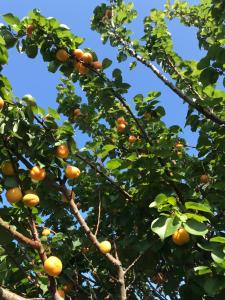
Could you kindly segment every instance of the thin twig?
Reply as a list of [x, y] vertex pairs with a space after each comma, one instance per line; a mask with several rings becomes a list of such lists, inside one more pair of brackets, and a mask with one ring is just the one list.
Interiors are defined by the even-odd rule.
[[124, 272], [126, 274], [137, 262], [142, 256], [143, 255], [141, 252], [141, 254], [137, 256], [137, 257], [127, 268]]
[[96, 230], [94, 235], [97, 236], [99, 229], [100, 222], [101, 218], [101, 205], [100, 190], [99, 193], [99, 200], [98, 213], [98, 217], [97, 221]]

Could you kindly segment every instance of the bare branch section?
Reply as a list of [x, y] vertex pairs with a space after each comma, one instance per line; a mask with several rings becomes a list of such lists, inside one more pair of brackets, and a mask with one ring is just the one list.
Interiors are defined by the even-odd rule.
[[[70, 202], [70, 206], [72, 214], [75, 216], [81, 227], [82, 227], [90, 241], [95, 245], [97, 249], [101, 252], [100, 245], [99, 247], [99, 242], [94, 233], [93, 233], [84, 219], [81, 215], [73, 198], [72, 197], [70, 198], [69, 196], [66, 188], [65, 185], [61, 185], [61, 190], [63, 194], [68, 200]], [[121, 266], [121, 262], [110, 254], [103, 254], [113, 265], [117, 266]]]
[[[125, 281], [125, 270], [124, 272], [123, 268], [121, 264], [119, 267], [118, 265], [118, 282], [120, 286], [120, 300], [127, 300], [127, 291]], [[116, 244], [114, 239], [114, 246], [116, 260], [117, 258], [119, 261], [119, 257]]]
[[45, 300], [45, 298], [25, 298], [20, 296], [16, 294], [11, 292], [7, 289], [0, 287], [0, 299], [5, 300]]
[[[47, 256], [45, 252], [45, 249], [39, 238], [39, 236], [35, 222], [34, 218], [30, 210], [30, 225], [34, 240], [39, 243], [40, 246], [38, 250], [39, 255], [42, 262], [44, 265], [44, 262], [47, 258]], [[60, 299], [57, 291], [57, 287], [56, 282], [54, 278], [55, 277], [48, 276], [49, 284], [50, 291], [52, 295], [54, 300], [56, 300]]]
[[141, 257], [143, 255], [141, 254], [129, 265], [131, 266], [128, 266], [126, 270], [124, 271], [125, 275], [137, 262]]
[[97, 236], [99, 229], [101, 218], [101, 203], [100, 194], [100, 190], [99, 192], [99, 199], [98, 214], [97, 224], [96, 227], [95, 236]]
[[185, 102], [195, 109], [200, 113], [206, 117], [206, 118], [219, 125], [225, 125], [225, 121], [221, 119], [213, 113], [213, 111], [203, 107], [198, 103], [192, 100], [189, 96], [185, 94], [178, 88], [165, 76], [161, 73], [159, 69], [150, 62], [137, 53], [132, 47], [132, 46], [125, 41], [113, 31], [111, 31], [111, 35], [115, 37], [116, 39], [132, 57], [136, 58], [136, 60], [140, 62], [147, 67], [151, 69], [154, 74], [167, 86]]
[[10, 225], [6, 222], [0, 217], [0, 226], [2, 227], [6, 230], [12, 235], [14, 236], [14, 238], [20, 241], [25, 244], [30, 246], [35, 249], [40, 249], [40, 243], [37, 241], [35, 241], [25, 236], [19, 232], [11, 225]]

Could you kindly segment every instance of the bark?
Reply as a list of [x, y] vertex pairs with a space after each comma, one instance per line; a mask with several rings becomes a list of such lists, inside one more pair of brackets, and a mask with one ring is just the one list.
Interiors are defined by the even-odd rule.
[[8, 290], [4, 288], [0, 287], [0, 299], [5, 300], [45, 300], [45, 298], [25, 298], [20, 296], [16, 294], [11, 292]]
[[120, 300], [127, 300], [127, 293], [125, 283], [125, 273], [122, 267], [120, 265], [118, 268], [118, 279], [120, 286]]

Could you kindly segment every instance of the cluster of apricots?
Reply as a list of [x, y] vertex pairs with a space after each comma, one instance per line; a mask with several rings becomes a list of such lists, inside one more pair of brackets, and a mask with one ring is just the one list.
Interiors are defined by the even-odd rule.
[[[116, 122], [117, 130], [119, 133], [123, 133], [126, 129], [127, 124], [128, 124], [124, 118], [125, 117], [120, 117], [118, 118], [117, 118]], [[130, 144], [134, 144], [136, 142], [137, 138], [135, 135], [130, 135], [128, 139], [128, 140]]]
[[58, 49], [56, 53], [56, 59], [61, 62], [64, 63], [68, 61], [70, 57], [74, 58], [74, 63], [73, 61], [74, 68], [80, 75], [84, 75], [88, 74], [90, 69], [98, 70], [102, 69], [102, 63], [99, 61], [93, 61], [93, 55], [89, 52], [84, 52], [80, 49], [77, 49], [73, 50], [71, 55], [64, 49]]
[[[71, 58], [75, 59], [74, 60], [74, 69], [79, 72], [80, 75], [84, 75], [88, 74], [90, 69], [98, 70], [102, 69], [102, 63], [99, 61], [94, 61], [93, 59], [93, 55], [89, 52], [83, 52], [83, 50], [79, 49], [74, 49], [70, 55], [66, 49], [62, 48], [61, 48], [59, 49], [58, 49], [55, 56], [58, 61], [62, 63], [68, 62], [67, 61]], [[29, 24], [26, 28], [26, 33], [28, 37], [31, 37], [35, 28], [33, 24]], [[108, 12], [107, 13], [108, 18], [110, 14], [109, 12]]]

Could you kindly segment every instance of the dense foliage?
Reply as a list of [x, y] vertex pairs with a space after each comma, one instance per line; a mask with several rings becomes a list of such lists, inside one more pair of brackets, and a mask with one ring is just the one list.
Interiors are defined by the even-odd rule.
[[[98, 61], [96, 49], [81, 49], [86, 53], [91, 53], [95, 64], [90, 57], [79, 56], [75, 49], [82, 48], [83, 38], [74, 35], [54, 18], [44, 16], [36, 8], [21, 20], [11, 13], [3, 15], [5, 25], [0, 26], [0, 62], [1, 66], [0, 85], [1, 106], [0, 119], [0, 160], [2, 164], [0, 222], [0, 294], [3, 299], [80, 299], [189, 299], [191, 290], [191, 299], [225, 299], [225, 218], [224, 214], [225, 162], [225, 93], [219, 87], [225, 86], [224, 74], [225, 70], [225, 2], [218, 0], [201, 0], [201, 4], [192, 6], [185, 2], [177, 0], [172, 4], [168, 0], [163, 10], [152, 10], [144, 20], [144, 36], [135, 38], [130, 25], [138, 15], [133, 4], [126, 1], [116, 0], [96, 6], [90, 27], [100, 34], [102, 41], [118, 49], [118, 63], [124, 63], [131, 57], [130, 72], [140, 63], [146, 66], [146, 73], [152, 72], [188, 106], [186, 125], [199, 135], [195, 155], [190, 155], [189, 146], [180, 135], [183, 129], [176, 125], [176, 114], [174, 118], [174, 126], [168, 127], [161, 119], [166, 113], [160, 102], [160, 91], [151, 91], [146, 95], [138, 94], [132, 100], [136, 109], [131, 109], [127, 95], [130, 85], [124, 81], [122, 72], [119, 67], [112, 70], [111, 76], [106, 75], [105, 70], [115, 65], [108, 57], [102, 63]], [[16, 47], [19, 53], [33, 59], [40, 53], [50, 72], [61, 72], [62, 78], [57, 87], [58, 110], [50, 108], [46, 112], [30, 94], [20, 99], [14, 95], [9, 81], [4, 75], [4, 66], [8, 61], [8, 48]], [[183, 26], [192, 26], [196, 28], [200, 48], [205, 50], [201, 60], [184, 60], [174, 49], [172, 36], [168, 29], [168, 23], [177, 18]], [[62, 272], [56, 277], [48, 276], [43, 266], [48, 256], [55, 256], [62, 261]], [[82, 149], [78, 149], [75, 134], [83, 135], [86, 142]], [[111, 253], [102, 247], [101, 241], [110, 241], [112, 248]], [[34, 165], [44, 169], [46, 173], [35, 175], [36, 169], [30, 172]], [[69, 165], [79, 168], [75, 176], [71, 176]], [[37, 195], [32, 194], [32, 206], [30, 196], [24, 197], [26, 191], [32, 189]], [[58, 153], [60, 147], [67, 147], [66, 154]], [[78, 95], [75, 87], [79, 85], [83, 93]], [[43, 228], [51, 230], [43, 232]]]

